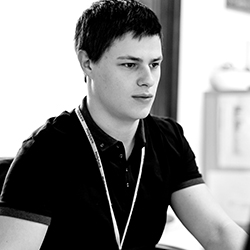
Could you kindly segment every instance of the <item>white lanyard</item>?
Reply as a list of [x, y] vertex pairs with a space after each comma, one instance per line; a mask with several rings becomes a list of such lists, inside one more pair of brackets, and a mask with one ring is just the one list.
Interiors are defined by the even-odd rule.
[[134, 194], [130, 211], [128, 218], [123, 235], [122, 240], [120, 240], [120, 235], [112, 204], [106, 180], [103, 167], [97, 147], [93, 137], [91, 133], [79, 108], [79, 107], [75, 109], [75, 111], [80, 122], [87, 136], [95, 156], [97, 164], [99, 168], [106, 192], [107, 197], [109, 204], [114, 230], [115, 235], [118, 246], [120, 250], [122, 249], [123, 244], [131, 218], [134, 207], [138, 192], [142, 171], [144, 161], [145, 153], [145, 147], [142, 148], [141, 155], [141, 159], [139, 172], [137, 181]]

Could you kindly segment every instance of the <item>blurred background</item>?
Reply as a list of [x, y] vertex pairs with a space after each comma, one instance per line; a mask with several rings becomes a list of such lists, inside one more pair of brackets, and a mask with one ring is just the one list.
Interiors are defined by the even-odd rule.
[[[194, 0], [190, 1], [172, 0], [141, 0], [156, 12], [163, 24], [164, 40], [164, 61], [158, 95], [152, 110], [154, 114], [171, 116], [183, 126], [185, 135], [197, 157], [197, 162], [212, 193], [229, 215], [242, 227], [247, 228], [250, 217], [250, 108], [250, 11], [250, 0]], [[23, 0], [0, 1], [0, 155], [1, 157], [14, 156], [25, 138], [35, 129], [52, 116], [56, 116], [64, 110], [70, 110], [80, 103], [86, 91], [83, 75], [74, 51], [74, 31], [76, 22], [82, 11], [91, 4], [93, 0], [45, 0], [41, 1]]]

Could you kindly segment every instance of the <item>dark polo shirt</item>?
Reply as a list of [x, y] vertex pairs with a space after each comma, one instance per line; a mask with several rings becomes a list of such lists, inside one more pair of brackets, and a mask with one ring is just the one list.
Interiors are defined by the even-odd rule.
[[[49, 226], [41, 250], [62, 249], [118, 249], [115, 237], [109, 206], [102, 179], [91, 147], [80, 123], [74, 111], [70, 112], [65, 111], [57, 117], [50, 118], [45, 124], [34, 132], [31, 137], [24, 141], [12, 164], [4, 185], [0, 201], [0, 214], [45, 224]], [[124, 244], [124, 249], [152, 249], [158, 242], [163, 232], [166, 221], [166, 213], [173, 192], [203, 182], [195, 161], [195, 157], [183, 133], [181, 126], [172, 119], [150, 116], [140, 121], [135, 137], [135, 144], [130, 157], [126, 159], [123, 144], [108, 135], [97, 126], [88, 112], [85, 98], [84, 103], [83, 115], [96, 143], [102, 161], [115, 215], [120, 233], [123, 233], [130, 209], [139, 170], [142, 146], [145, 146], [145, 159], [137, 198]]]

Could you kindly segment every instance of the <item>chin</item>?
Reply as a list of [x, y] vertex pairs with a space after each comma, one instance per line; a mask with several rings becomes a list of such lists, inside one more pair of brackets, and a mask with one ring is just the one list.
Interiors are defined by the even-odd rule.
[[137, 118], [138, 119], [142, 119], [146, 118], [149, 114], [150, 113], [150, 109], [148, 110], [144, 110], [140, 112], [139, 112], [136, 114]]

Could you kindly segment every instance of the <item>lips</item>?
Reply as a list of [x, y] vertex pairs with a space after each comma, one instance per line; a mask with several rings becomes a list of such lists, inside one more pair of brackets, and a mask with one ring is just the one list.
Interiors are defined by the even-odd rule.
[[131, 97], [136, 98], [145, 99], [149, 99], [153, 98], [153, 95], [151, 94], [137, 94], [139, 95], [134, 95]]

